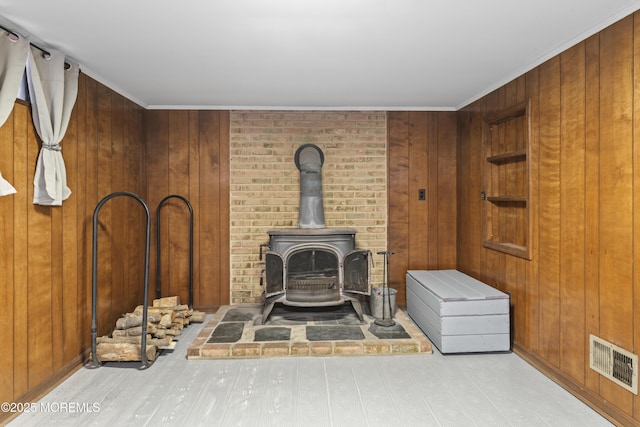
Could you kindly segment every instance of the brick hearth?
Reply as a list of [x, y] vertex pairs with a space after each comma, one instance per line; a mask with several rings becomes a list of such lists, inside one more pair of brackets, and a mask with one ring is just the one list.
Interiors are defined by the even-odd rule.
[[[394, 317], [396, 327], [381, 327], [374, 324], [375, 319], [368, 314], [364, 315], [365, 323], [360, 323], [348, 304], [332, 309], [323, 309], [319, 308], [300, 310], [284, 306], [275, 308], [266, 325], [256, 325], [256, 321], [260, 316], [262, 306], [258, 304], [244, 304], [221, 307], [190, 346], [188, 350], [188, 359], [210, 359], [303, 356], [342, 356], [432, 353], [431, 343], [422, 332], [403, 311], [398, 309]], [[289, 339], [281, 340], [283, 333], [288, 335]], [[312, 334], [308, 328], [314, 328]]]

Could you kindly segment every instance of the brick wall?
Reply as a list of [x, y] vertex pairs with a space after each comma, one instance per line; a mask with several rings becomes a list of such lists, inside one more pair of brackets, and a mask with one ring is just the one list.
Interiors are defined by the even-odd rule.
[[326, 227], [351, 227], [357, 229], [356, 246], [374, 252], [373, 286], [381, 284], [383, 277], [382, 257], [374, 253], [387, 247], [387, 215], [386, 114], [381, 112], [273, 111], [233, 111], [231, 115], [230, 142], [230, 192], [231, 304], [260, 302], [261, 292], [259, 277], [264, 264], [259, 261], [259, 244], [268, 242], [267, 230], [274, 228], [298, 227], [299, 173], [294, 162], [295, 151], [301, 144], [314, 143], [323, 150], [325, 158], [322, 176]]

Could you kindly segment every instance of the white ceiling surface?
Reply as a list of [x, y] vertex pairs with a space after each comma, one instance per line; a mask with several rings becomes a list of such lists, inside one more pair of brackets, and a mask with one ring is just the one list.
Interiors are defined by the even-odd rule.
[[71, 60], [79, 62], [83, 72], [144, 107], [152, 109], [312, 109], [457, 110], [634, 11], [640, 9], [640, 0], [387, 0], [33, 0], [0, 0], [0, 23], [44, 46], [64, 51]]

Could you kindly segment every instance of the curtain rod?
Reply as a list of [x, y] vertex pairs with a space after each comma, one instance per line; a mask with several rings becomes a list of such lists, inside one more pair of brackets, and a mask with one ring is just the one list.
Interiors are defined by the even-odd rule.
[[[29, 42], [30, 45], [35, 48], [41, 51], [44, 58], [47, 59], [51, 56], [51, 54], [48, 50], [44, 49], [37, 45], [31, 42]], [[18, 39], [22, 36], [8, 29], [1, 25], [0, 24], [0, 29], [4, 30], [8, 35], [9, 36]], [[66, 62], [64, 63], [65, 69], [68, 69], [72, 66], [68, 63]]]

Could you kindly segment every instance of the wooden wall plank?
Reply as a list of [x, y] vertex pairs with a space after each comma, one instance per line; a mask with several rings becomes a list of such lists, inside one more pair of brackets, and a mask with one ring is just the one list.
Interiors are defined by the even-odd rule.
[[228, 252], [228, 247], [221, 248], [220, 231], [220, 155], [219, 146], [220, 124], [220, 115], [202, 111], [199, 115], [199, 127], [198, 132], [200, 144], [200, 207], [199, 217], [201, 235], [208, 237], [200, 241], [200, 278], [201, 282], [200, 295], [200, 304], [207, 306], [212, 306], [220, 304], [220, 299], [224, 292], [220, 288], [229, 284], [219, 282], [219, 273], [222, 251]]
[[[437, 169], [430, 160], [431, 150], [436, 152], [432, 154], [437, 166], [437, 141], [433, 134], [432, 113], [424, 112], [408, 112], [408, 139], [404, 143], [408, 143], [407, 161], [408, 165], [408, 187], [406, 197], [407, 226], [410, 230], [414, 224], [429, 224], [429, 212], [436, 214], [438, 194], [427, 190], [431, 175], [437, 176]], [[429, 267], [431, 257], [430, 252], [437, 256], [437, 250], [430, 247], [437, 242], [437, 231], [432, 227], [425, 226], [421, 227], [414, 227], [415, 232], [408, 234], [408, 243], [407, 254], [408, 260], [407, 269], [423, 269]], [[426, 200], [418, 200], [419, 189], [424, 189], [426, 193]], [[403, 280], [402, 275], [398, 275], [398, 280]], [[397, 188], [395, 183], [389, 188]], [[436, 148], [430, 148], [431, 144]]]
[[525, 275], [526, 279], [524, 300], [518, 310], [524, 311], [524, 330], [516, 332], [525, 347], [537, 352], [539, 348], [540, 339], [539, 332], [540, 305], [539, 276], [539, 250], [540, 246], [539, 233], [539, 219], [538, 210], [540, 193], [539, 166], [540, 155], [539, 150], [539, 126], [540, 121], [539, 106], [539, 68], [526, 73], [526, 91], [530, 101], [530, 159], [529, 164], [530, 176], [529, 200], [531, 207], [530, 223], [531, 231], [531, 259], [527, 264]]
[[[3, 332], [3, 349], [0, 353], [0, 402], [12, 402], [14, 397], [13, 393], [14, 377], [13, 367], [14, 363], [14, 332], [13, 328], [14, 310], [14, 265], [16, 261], [14, 257], [14, 229], [13, 222], [15, 196], [2, 196], [0, 200], [0, 242], [4, 242], [0, 246], [0, 295], [0, 299], [3, 303], [4, 308], [3, 313], [0, 317], [0, 328]], [[7, 118], [6, 125], [0, 127], [0, 145], [3, 149], [3, 154], [0, 158], [0, 173], [10, 183], [14, 183], [14, 166], [13, 162], [14, 152], [14, 115], [12, 114]]]
[[52, 372], [55, 372], [63, 366], [63, 346], [54, 344], [54, 339], [59, 331], [63, 331], [63, 270], [64, 258], [62, 254], [64, 253], [63, 242], [63, 209], [49, 209], [50, 224], [51, 228], [50, 237], [50, 252], [51, 256], [50, 263], [51, 266], [50, 279], [51, 306], [47, 308], [52, 313], [51, 318], [51, 323], [47, 326], [50, 330], [52, 341], [51, 345], [52, 367]]
[[[483, 238], [483, 228], [480, 222], [482, 217], [482, 207], [481, 192], [484, 191], [480, 160], [483, 152], [482, 139], [482, 109], [481, 102], [477, 102], [457, 113], [457, 133], [458, 137], [457, 158], [457, 192], [456, 205], [457, 219], [456, 268], [476, 278], [481, 277], [481, 257]], [[464, 213], [458, 208], [464, 205]]]
[[[637, 214], [640, 210], [640, 109], [640, 88], [640, 72], [636, 72], [640, 69], [640, 12], [636, 12], [633, 17], [634, 21], [633, 33], [633, 67], [634, 71], [633, 76], [634, 81], [633, 124], [633, 210], [633, 260], [639, 259], [640, 251], [640, 215]], [[636, 353], [640, 340], [640, 311], [634, 308], [640, 307], [640, 269], [636, 265], [633, 270], [633, 305], [634, 309], [633, 313], [633, 346]], [[640, 419], [640, 399], [637, 395], [633, 397], [633, 419]]]
[[77, 347], [67, 346], [66, 356], [71, 359], [90, 345], [90, 325], [87, 308], [90, 307], [90, 296], [89, 292], [91, 284], [90, 276], [91, 252], [91, 236], [88, 232], [91, 221], [85, 220], [90, 217], [87, 206], [88, 202], [87, 147], [89, 143], [87, 130], [88, 80], [84, 74], [80, 74], [78, 82], [78, 95], [73, 115], [75, 123], [77, 163], [77, 168], [75, 172], [76, 180], [74, 187], [76, 200], [76, 218], [77, 222], [76, 237], [77, 241], [76, 256], [77, 261], [76, 308], [68, 313], [69, 325], [75, 320], [76, 327], [73, 334], [77, 341]]
[[[188, 210], [184, 203], [177, 199], [172, 199], [165, 208], [169, 218], [165, 225], [168, 229], [168, 245], [165, 249], [168, 255], [168, 282], [166, 286], [167, 290], [165, 295], [179, 295], [182, 301], [187, 302], [189, 297], [189, 214]], [[176, 194], [188, 198], [189, 180], [189, 152], [188, 148], [189, 130], [188, 111], [171, 111], [169, 115], [169, 139], [168, 143], [170, 152], [168, 168], [169, 187], [167, 195]]]
[[560, 324], [560, 339], [562, 343], [560, 357], [562, 369], [582, 383], [588, 360], [575, 356], [583, 353], [585, 342], [585, 279], [584, 270], [585, 248], [585, 90], [585, 44], [580, 44], [560, 55], [561, 83], [561, 95], [560, 161], [562, 166], [560, 172], [560, 227], [561, 231], [560, 252], [560, 310], [562, 314]]
[[[471, 203], [462, 203], [472, 199], [472, 190], [470, 185], [460, 185], [461, 182], [473, 182], [471, 178], [473, 172], [471, 166], [472, 162], [471, 145], [472, 139], [470, 135], [472, 116], [471, 107], [457, 114], [456, 123], [458, 131], [458, 135], [456, 147], [457, 151], [457, 162], [456, 167], [457, 171], [456, 206], [466, 204], [470, 206]], [[470, 233], [474, 227], [468, 221], [462, 221], [463, 215], [456, 215], [456, 228], [457, 232], [456, 243], [456, 251], [458, 256], [456, 260], [456, 268], [470, 272], [474, 271], [474, 266], [480, 264], [474, 256], [478, 251], [473, 249], [480, 246], [472, 243], [473, 239]], [[479, 195], [481, 190], [477, 190]]]
[[189, 173], [189, 180], [188, 197], [194, 212], [194, 267], [193, 275], [194, 287], [194, 304], [199, 306], [203, 296], [202, 287], [200, 277], [200, 238], [201, 234], [200, 229], [200, 218], [199, 213], [201, 208], [199, 191], [200, 185], [200, 162], [199, 125], [199, 115], [197, 111], [189, 111], [188, 120], [188, 131]]
[[540, 337], [540, 355], [553, 366], [559, 366], [560, 334], [558, 320], [560, 316], [559, 283], [560, 205], [560, 66], [559, 57], [555, 57], [540, 66], [540, 125], [539, 148], [539, 238], [544, 244], [544, 249], [539, 252], [539, 262], [540, 322], [539, 326], [543, 332]]
[[14, 196], [14, 212], [13, 216], [14, 232], [14, 259], [22, 260], [14, 264], [14, 354], [14, 379], [13, 390], [15, 399], [27, 392], [29, 388], [28, 379], [29, 366], [27, 357], [28, 351], [28, 314], [27, 306], [29, 297], [28, 292], [28, 251], [27, 236], [28, 232], [27, 209], [32, 202], [29, 198], [29, 187], [32, 187], [31, 165], [35, 165], [28, 156], [29, 130], [31, 126], [31, 117], [28, 106], [16, 104], [13, 111], [14, 119], [14, 177], [13, 184], [17, 191]]
[[[53, 367], [56, 372], [69, 363], [81, 352], [80, 339], [78, 332], [78, 286], [79, 282], [78, 273], [78, 242], [80, 237], [78, 231], [81, 226], [78, 214], [78, 203], [82, 193], [78, 191], [78, 167], [70, 167], [67, 174], [68, 185], [72, 192], [68, 200], [63, 203], [63, 209], [53, 209], [61, 215], [61, 227], [58, 231], [62, 241], [60, 251], [54, 251], [54, 261], [61, 266], [61, 278], [58, 291], [54, 291], [54, 296], [59, 292], [61, 300], [59, 313], [60, 321], [59, 327], [53, 326], [54, 336], [58, 336], [58, 345], [54, 344], [54, 349], [59, 349], [61, 357]], [[79, 164], [78, 157], [78, 114], [74, 114], [70, 120], [65, 137], [64, 157], [65, 163], [74, 166]], [[60, 336], [60, 331], [64, 331]]]
[[[85, 186], [85, 208], [84, 217], [89, 219], [85, 221], [84, 231], [87, 247], [87, 254], [92, 254], [92, 245], [93, 241], [92, 230], [92, 223], [94, 211], [101, 198], [98, 188], [98, 173], [90, 173], [90, 171], [98, 171], [98, 130], [99, 102], [98, 89], [100, 85], [94, 80], [81, 76], [86, 88], [86, 97], [83, 103], [85, 107], [85, 124], [84, 128], [86, 138], [84, 144], [85, 148], [85, 160], [84, 167], [86, 171]], [[85, 282], [84, 293], [87, 302], [82, 324], [85, 328], [83, 336], [91, 337], [91, 315], [92, 293], [92, 273], [93, 265], [91, 255], [87, 255], [89, 258], [85, 265]]]
[[169, 282], [168, 273], [168, 226], [168, 213], [166, 209], [162, 210], [160, 219], [162, 232], [158, 242], [156, 234], [157, 220], [157, 207], [161, 200], [169, 193], [168, 180], [169, 144], [169, 112], [162, 110], [148, 111], [147, 118], [147, 157], [146, 161], [148, 165], [147, 202], [153, 211], [153, 230], [151, 240], [151, 244], [153, 248], [150, 266], [150, 277], [152, 288], [156, 289], [158, 278], [157, 272], [158, 266], [156, 261], [157, 245], [161, 247], [160, 274], [160, 280], [162, 292], [169, 291], [166, 287]]
[[[438, 191], [438, 184], [439, 174], [438, 166], [440, 159], [439, 150], [437, 113], [428, 112], [423, 119], [426, 123], [425, 136], [426, 140], [423, 150], [426, 150], [426, 161], [419, 165], [410, 165], [410, 176], [414, 176], [421, 173], [426, 173], [424, 179], [424, 187], [427, 188], [427, 202], [425, 216], [427, 237], [425, 242], [426, 250], [426, 269], [434, 269], [438, 268], [438, 248], [439, 226], [438, 222], [439, 214], [439, 205], [440, 195]], [[419, 228], [413, 226], [421, 223], [421, 218], [416, 216], [415, 212], [411, 209], [410, 224], [410, 229]], [[415, 191], [410, 194], [410, 199], [416, 197]], [[412, 160], [414, 156], [413, 150], [410, 154]], [[426, 166], [426, 171], [422, 171], [425, 164]], [[419, 247], [415, 250], [421, 251]]]
[[[124, 299], [125, 307], [129, 310], [133, 307], [143, 303], [144, 277], [143, 263], [145, 247], [144, 232], [146, 225], [146, 219], [142, 207], [130, 199], [125, 207], [125, 222], [123, 226], [129, 231], [125, 233], [124, 251], [127, 255], [124, 265], [126, 283]], [[144, 164], [146, 157], [144, 129], [141, 125], [143, 121], [143, 111], [138, 107], [130, 103], [125, 103], [124, 121], [123, 125], [124, 131], [124, 149], [125, 157], [123, 161], [123, 188], [141, 196], [146, 200], [146, 170]], [[155, 295], [155, 284], [149, 281], [149, 295]], [[152, 222], [155, 214], [153, 207], [149, 206]], [[149, 256], [153, 259], [155, 253], [151, 252]], [[154, 232], [153, 226], [151, 227], [151, 236]]]
[[[585, 105], [585, 235], [585, 259], [584, 263], [585, 287], [585, 310], [588, 315], [586, 317], [585, 334], [599, 335], [599, 280], [599, 184], [600, 180], [599, 163], [600, 144], [599, 123], [600, 107], [599, 56], [599, 35], [595, 35], [585, 42]], [[599, 391], [599, 375], [592, 370], [586, 369], [585, 385], [592, 391]], [[589, 343], [585, 342], [584, 354], [589, 354]]]
[[455, 112], [441, 112], [435, 113], [438, 126], [437, 138], [439, 142], [438, 147], [438, 158], [437, 171], [438, 179], [436, 184], [439, 202], [438, 219], [438, 242], [437, 265], [441, 268], [455, 268], [456, 263], [457, 215], [457, 206], [456, 199], [453, 195], [457, 185], [456, 167], [457, 161], [457, 134], [456, 129], [457, 121]]
[[[30, 388], [40, 384], [53, 373], [53, 339], [51, 326], [53, 314], [52, 309], [52, 258], [51, 235], [52, 231], [51, 214], [51, 208], [30, 204], [26, 209], [27, 225], [27, 285], [28, 299], [26, 307], [28, 313], [27, 330], [28, 356], [28, 384]], [[35, 165], [39, 150], [39, 142], [34, 129], [29, 126], [27, 134], [27, 156], [29, 163]], [[29, 201], [33, 201], [33, 186], [29, 185], [27, 193]]]
[[[109, 283], [111, 290], [112, 310], [123, 314], [132, 309], [127, 303], [128, 280], [124, 274], [124, 266], [129, 256], [124, 249], [125, 236], [124, 227], [126, 215], [129, 211], [128, 207], [136, 203], [127, 198], [117, 197], [108, 202], [108, 208], [111, 213], [111, 229], [110, 231], [112, 248], [111, 275]], [[109, 160], [111, 173], [110, 182], [111, 192], [124, 191], [124, 150], [123, 145], [124, 99], [116, 94], [110, 94], [111, 107], [110, 112], [110, 145], [111, 151]], [[130, 231], [131, 233], [135, 233], [134, 229]]]
[[[600, 233], [599, 239], [600, 271], [600, 336], [623, 348], [633, 348], [633, 333], [631, 329], [620, 325], [628, 324], [633, 315], [633, 236], [630, 232], [633, 228], [633, 73], [633, 19], [629, 17], [602, 31], [600, 35], [600, 191], [599, 195]], [[601, 394], [626, 412], [631, 413], [632, 400], [630, 395], [621, 396], [619, 387], [608, 381], [601, 381]]]
[[[111, 200], [104, 204], [99, 213], [98, 240], [98, 290], [97, 309], [99, 318], [105, 320], [98, 323], [98, 336], [105, 335], [111, 332], [116, 319], [114, 302], [112, 298], [112, 262], [114, 253], [113, 242], [114, 229], [112, 221], [115, 201]], [[97, 110], [96, 149], [96, 166], [99, 171], [97, 179], [97, 190], [98, 202], [113, 192], [112, 181], [111, 113], [111, 93], [105, 86], [99, 85], [96, 94], [98, 98]]]

